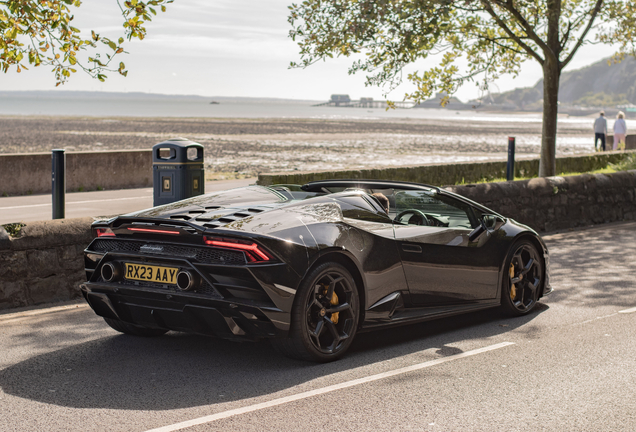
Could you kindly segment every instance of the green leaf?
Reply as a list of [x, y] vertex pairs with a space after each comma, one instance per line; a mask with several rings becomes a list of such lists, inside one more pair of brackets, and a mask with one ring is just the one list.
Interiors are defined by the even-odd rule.
[[[161, 7], [162, 12], [166, 11], [165, 4], [170, 4], [174, 0], [121, 0], [121, 14], [124, 30], [112, 39], [102, 37], [92, 29], [89, 37], [81, 37], [83, 31], [87, 30], [77, 26], [79, 24], [71, 12], [72, 7], [80, 8], [83, 2], [79, 0], [0, 0], [0, 70], [6, 72], [15, 64], [17, 73], [28, 70], [20, 61], [37, 66], [41, 64], [51, 65], [57, 86], [66, 82], [70, 75], [80, 70], [101, 81], [106, 79], [105, 71], [117, 71], [124, 76], [128, 75], [124, 63], [120, 61], [118, 70], [109, 65], [113, 56], [125, 53], [123, 45], [126, 39], [136, 38], [143, 40], [147, 34], [146, 26], [157, 14], [157, 8]], [[105, 63], [100, 58], [108, 59]]]

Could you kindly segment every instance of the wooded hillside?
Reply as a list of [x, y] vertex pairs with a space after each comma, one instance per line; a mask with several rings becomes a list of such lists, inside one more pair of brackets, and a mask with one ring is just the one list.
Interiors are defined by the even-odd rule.
[[[636, 60], [630, 57], [617, 64], [609, 64], [607, 59], [603, 60], [581, 69], [563, 73], [559, 91], [559, 101], [562, 106], [589, 108], [594, 109], [603, 108], [612, 109], [620, 105], [636, 104]], [[534, 111], [541, 110], [543, 83], [541, 78], [534, 87], [516, 89], [500, 94], [493, 94], [481, 100], [481, 104], [485, 106], [492, 105], [503, 105], [509, 108]], [[476, 101], [468, 103], [474, 105]]]

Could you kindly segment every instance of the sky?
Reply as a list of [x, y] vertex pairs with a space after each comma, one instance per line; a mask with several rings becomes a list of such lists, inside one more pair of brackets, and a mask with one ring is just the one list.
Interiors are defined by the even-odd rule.
[[[380, 99], [402, 100], [404, 93], [415, 89], [410, 83], [405, 83], [387, 95], [382, 87], [365, 87], [365, 74], [348, 75], [348, 68], [353, 60], [349, 58], [337, 58], [315, 64], [305, 69], [289, 69], [289, 62], [299, 60], [298, 47], [288, 36], [290, 26], [287, 21], [288, 7], [294, 0], [175, 0], [165, 13], [159, 13], [148, 26], [148, 37], [142, 41], [129, 42], [126, 48], [129, 54], [121, 57], [129, 71], [128, 77], [121, 77], [116, 73], [110, 73], [106, 82], [102, 83], [79, 72], [73, 75], [68, 83], [56, 88], [53, 74], [46, 67], [32, 68], [19, 74], [14, 70], [0, 76], [0, 90], [32, 90], [130, 92], [238, 97], [264, 97], [312, 100], [328, 100], [331, 94], [348, 94], [354, 99], [369, 97]], [[116, 38], [123, 33], [121, 17], [115, 0], [85, 0], [75, 14], [74, 25], [86, 31], [93, 29], [101, 34]], [[541, 69], [537, 62], [527, 61], [518, 77], [504, 76], [490, 87], [493, 92], [534, 85], [541, 77]], [[566, 70], [579, 69], [610, 55], [613, 51], [604, 45], [583, 46]], [[456, 95], [464, 101], [479, 97], [480, 93], [475, 84], [469, 83], [462, 87]], [[409, 71], [424, 70], [432, 63], [421, 61], [405, 69], [404, 77]]]

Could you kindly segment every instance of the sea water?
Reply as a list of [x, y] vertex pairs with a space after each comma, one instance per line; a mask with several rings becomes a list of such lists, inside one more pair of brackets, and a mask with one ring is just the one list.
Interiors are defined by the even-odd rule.
[[[402, 108], [394, 109], [315, 106], [323, 101], [217, 97], [183, 96], [137, 93], [82, 92], [67, 91], [0, 92], [0, 115], [39, 116], [125, 117], [231, 118], [358, 120], [424, 119], [437, 120], [443, 125], [466, 122], [490, 124], [494, 130], [504, 132], [510, 124], [533, 124], [540, 128], [542, 113], [518, 113], [485, 112], [478, 110], [460, 110], [421, 108]], [[593, 117], [570, 117], [564, 115], [559, 117], [559, 124], [575, 129], [592, 131]], [[591, 149], [591, 139], [587, 134], [578, 136], [557, 136], [557, 146], [565, 145]], [[628, 130], [636, 130], [636, 120], [627, 120]], [[531, 138], [532, 144], [540, 144], [540, 134]], [[611, 131], [613, 120], [609, 119], [607, 128]]]
[[358, 108], [323, 106], [314, 106], [325, 101], [302, 101], [269, 99], [231, 98], [205, 98], [197, 96], [176, 96], [133, 93], [67, 92], [0, 92], [0, 115], [88, 116], [95, 117], [185, 117], [220, 118], [305, 118], [328, 119], [385, 119], [398, 118], [427, 119], [436, 118], [457, 121], [467, 120], [491, 122], [506, 122], [541, 123], [541, 113], [500, 114], [469, 110], [456, 111], [447, 109], [413, 108], [386, 109], [382, 108]]

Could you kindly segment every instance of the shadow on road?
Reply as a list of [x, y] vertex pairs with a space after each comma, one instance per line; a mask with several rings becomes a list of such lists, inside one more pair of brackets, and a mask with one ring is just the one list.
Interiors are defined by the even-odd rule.
[[633, 280], [633, 275], [636, 271], [636, 262], [633, 257], [636, 256], [636, 223], [628, 223], [551, 236], [545, 239], [551, 254], [552, 284], [556, 291], [549, 298], [549, 303], [559, 303], [593, 307], [605, 306], [631, 306], [630, 302], [636, 292], [636, 285]]
[[415, 358], [418, 362], [462, 352], [452, 344], [468, 339], [489, 338], [520, 327], [532, 338], [532, 320], [540, 313], [549, 309], [546, 305], [539, 304], [536, 311], [527, 316], [512, 319], [504, 318], [495, 309], [456, 317], [358, 335], [347, 356], [342, 360], [328, 364], [315, 364], [291, 360], [274, 351], [266, 341], [255, 343], [239, 343], [179, 333], [171, 333], [159, 338], [143, 338], [116, 334], [34, 357], [0, 371], [0, 387], [7, 394], [44, 403], [77, 408], [97, 408], [135, 410], [167, 410], [209, 405], [266, 395], [300, 385], [316, 379], [342, 372], [347, 373], [346, 379], [359, 378], [355, 368], [436, 348]]

